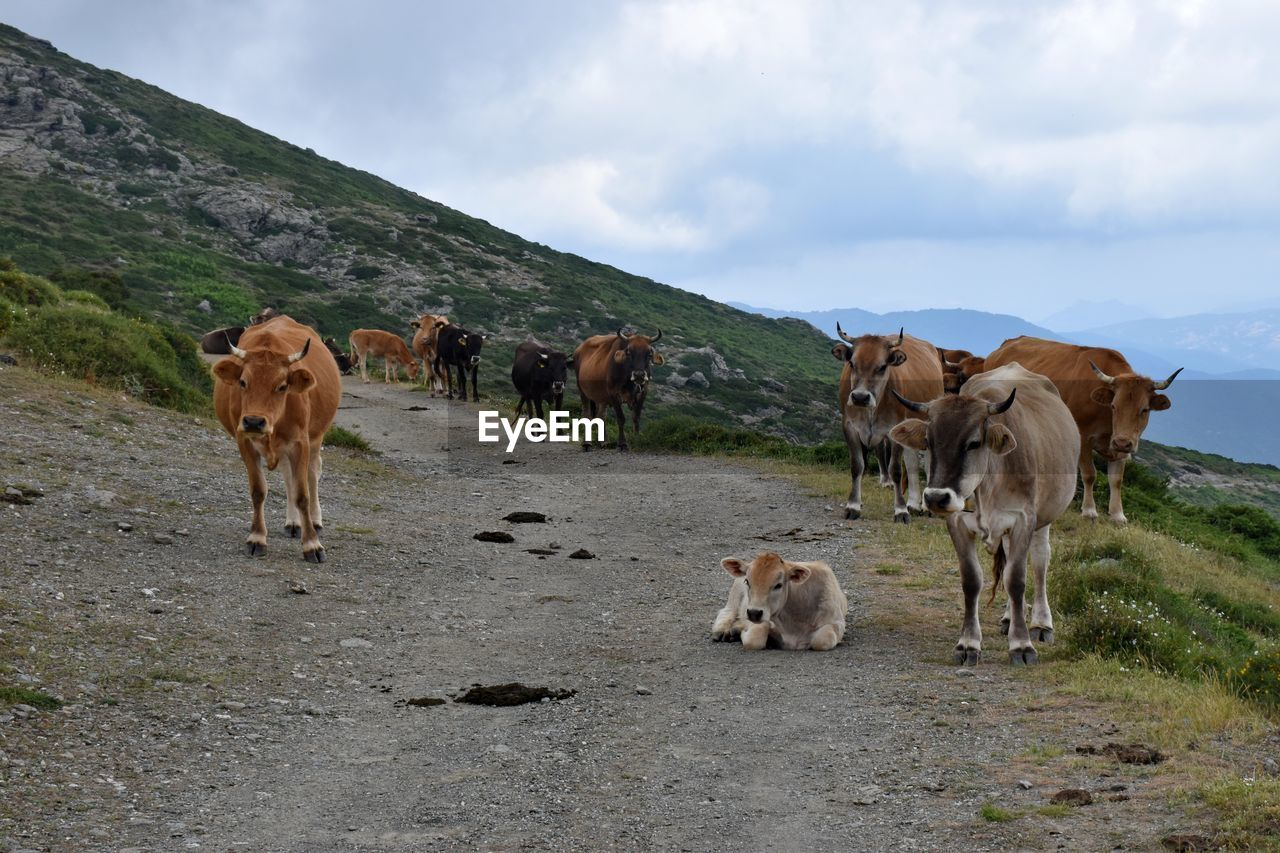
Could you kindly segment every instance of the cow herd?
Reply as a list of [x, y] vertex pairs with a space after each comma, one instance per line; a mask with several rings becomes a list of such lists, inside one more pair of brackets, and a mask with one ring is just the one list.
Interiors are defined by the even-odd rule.
[[[1002, 582], [1008, 595], [1001, 625], [1014, 666], [1036, 662], [1034, 642], [1053, 642], [1053, 622], [1047, 592], [1050, 526], [1072, 503], [1078, 467], [1084, 483], [1083, 514], [1094, 519], [1094, 453], [1108, 461], [1111, 519], [1124, 523], [1121, 489], [1125, 461], [1135, 452], [1151, 412], [1170, 408], [1165, 391], [1180, 371], [1159, 382], [1135, 373], [1120, 352], [1028, 337], [1011, 338], [986, 357], [940, 347], [906, 334], [850, 336], [837, 326], [840, 341], [830, 351], [843, 364], [838, 391], [842, 431], [849, 449], [851, 487], [844, 509], [848, 520], [862, 517], [862, 478], [868, 453], [876, 453], [882, 484], [893, 489], [893, 520], [906, 523], [914, 511], [944, 518], [960, 564], [965, 614], [954, 660], [966, 666], [978, 662], [982, 638], [977, 611], [984, 578], [977, 554], [979, 543], [994, 557], [995, 590]], [[325, 560], [318, 534], [323, 525], [318, 493], [321, 442], [336, 413], [343, 374], [358, 367], [367, 383], [369, 358], [382, 358], [387, 383], [405, 367], [412, 382], [420, 372], [431, 393], [460, 398], [478, 400], [477, 376], [486, 335], [453, 324], [447, 316], [424, 314], [412, 322], [412, 345], [392, 332], [361, 328], [349, 334], [350, 354], [287, 316], [265, 308], [244, 327], [216, 330], [201, 340], [206, 352], [230, 355], [213, 366], [216, 415], [236, 443], [248, 474], [253, 517], [246, 553], [260, 555], [266, 547], [265, 472], [283, 464], [287, 495], [286, 532], [301, 539], [305, 560]], [[766, 552], [749, 562], [732, 556], [721, 563], [734, 578], [728, 601], [712, 625], [714, 640], [740, 640], [746, 648], [832, 649], [844, 632], [845, 596], [825, 563], [795, 563]], [[531, 337], [516, 347], [510, 378], [520, 397], [517, 412], [542, 418], [543, 406], [562, 410], [568, 370], [574, 370], [585, 416], [602, 417], [611, 409], [618, 427], [618, 448], [627, 449], [625, 408], [637, 432], [653, 366], [664, 363], [654, 346], [662, 337], [619, 331], [588, 337], [569, 355]], [[1029, 625], [1023, 602], [1028, 562], [1036, 577]]]

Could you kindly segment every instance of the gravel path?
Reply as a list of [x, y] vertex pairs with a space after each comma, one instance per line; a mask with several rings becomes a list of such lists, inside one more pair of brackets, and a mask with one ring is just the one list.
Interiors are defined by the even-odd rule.
[[[1035, 681], [992, 663], [963, 678], [945, 663], [959, 620], [957, 594], [936, 624], [913, 624], [910, 591], [871, 570], [879, 522], [847, 524], [791, 483], [717, 460], [582, 451], [566, 445], [523, 445], [511, 456], [475, 443], [475, 408], [380, 384], [348, 384], [337, 422], [362, 433], [383, 455], [373, 459], [328, 450], [322, 488], [328, 563], [307, 566], [296, 543], [281, 536], [283, 484], [271, 475], [268, 555], [255, 560], [238, 554], [250, 517], [243, 472], [230, 440], [209, 424], [19, 370], [0, 370], [0, 457], [6, 482], [34, 484], [45, 492], [29, 506], [0, 505], [0, 649], [12, 678], [66, 699], [63, 709], [0, 718], [0, 849], [418, 850], [422, 849], [893, 850], [1146, 847], [1178, 818], [1156, 801], [1137, 812], [1102, 803], [1086, 816], [987, 823], [977, 816], [984, 802], [1035, 808], [1060, 787], [1105, 785], [1095, 766], [1021, 791], [1012, 758], [1050, 735], [1065, 742], [1117, 730], [1105, 721], [1045, 708]], [[708, 641], [708, 628], [730, 585], [718, 559], [768, 547], [795, 559], [824, 559], [834, 567], [852, 602], [845, 643], [830, 653], [751, 652]], [[471, 685], [513, 682], [577, 691], [571, 698], [510, 707], [404, 705], [415, 697], [446, 698]], [[516, 509], [543, 512], [546, 524], [510, 524], [501, 518]], [[475, 541], [479, 531], [509, 531], [511, 545]], [[595, 559], [567, 558], [582, 547]]]

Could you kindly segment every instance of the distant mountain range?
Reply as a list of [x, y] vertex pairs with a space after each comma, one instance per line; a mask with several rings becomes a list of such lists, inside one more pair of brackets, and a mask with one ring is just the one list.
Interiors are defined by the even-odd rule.
[[792, 317], [806, 321], [834, 339], [837, 320], [851, 336], [871, 332], [887, 334], [901, 329], [937, 344], [985, 355], [1013, 336], [1026, 335], [1115, 348], [1123, 352], [1136, 370], [1162, 379], [1178, 367], [1186, 368], [1171, 391], [1174, 408], [1152, 416], [1146, 435], [1150, 440], [1220, 454], [1242, 461], [1280, 464], [1280, 432], [1274, 428], [1280, 417], [1280, 372], [1269, 365], [1280, 365], [1280, 310], [1270, 309], [1244, 314], [1202, 314], [1167, 319], [1147, 318], [1061, 333], [1014, 316], [966, 309], [932, 309], [879, 314], [855, 308], [818, 311], [783, 311], [730, 302], [733, 307], [770, 317]]

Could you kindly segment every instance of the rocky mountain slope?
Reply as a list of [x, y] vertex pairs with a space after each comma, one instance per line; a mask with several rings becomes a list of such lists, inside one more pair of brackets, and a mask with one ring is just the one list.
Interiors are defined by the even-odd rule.
[[0, 255], [11, 255], [28, 272], [113, 285], [112, 293], [126, 310], [175, 321], [193, 332], [239, 321], [264, 304], [275, 305], [341, 338], [354, 327], [376, 326], [409, 334], [408, 320], [421, 311], [443, 312], [476, 330], [495, 335], [482, 377], [490, 393], [508, 387], [505, 367], [514, 348], [529, 332], [568, 350], [585, 336], [628, 325], [648, 331], [661, 327], [668, 367], [660, 369], [653, 413], [672, 411], [807, 439], [833, 435], [836, 419], [832, 388], [836, 371], [823, 336], [802, 322], [755, 317], [695, 295], [536, 244], [121, 74], [80, 62], [17, 30], [0, 24]]

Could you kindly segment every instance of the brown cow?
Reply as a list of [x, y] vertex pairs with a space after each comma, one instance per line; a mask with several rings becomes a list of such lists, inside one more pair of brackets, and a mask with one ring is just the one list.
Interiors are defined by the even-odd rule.
[[384, 382], [391, 383], [394, 375], [398, 382], [398, 365], [405, 365], [410, 381], [418, 376], [419, 367], [408, 347], [400, 336], [382, 330], [370, 329], [357, 329], [350, 333], [349, 341], [353, 361], [359, 365], [362, 379], [366, 383], [370, 382], [367, 371], [369, 356], [384, 358]]
[[[632, 411], [634, 430], [639, 433], [641, 413], [650, 377], [650, 366], [664, 364], [663, 356], [651, 347], [663, 337], [660, 329], [652, 338], [637, 334], [626, 335], [621, 328], [614, 335], [599, 335], [590, 337], [578, 346], [572, 356], [584, 412], [587, 417], [604, 417], [605, 405], [613, 408], [619, 429], [618, 450], [628, 450], [622, 406], [624, 401]], [[583, 449], [591, 449], [588, 443]]]
[[412, 349], [423, 362], [424, 367], [423, 374], [424, 386], [431, 386], [431, 396], [434, 397], [445, 392], [445, 372], [436, 366], [437, 342], [440, 328], [449, 324], [449, 318], [445, 315], [435, 315], [423, 313], [418, 320], [411, 321], [410, 326], [416, 330], [412, 342]]
[[213, 365], [215, 409], [221, 424], [236, 441], [248, 475], [253, 508], [253, 519], [246, 552], [253, 557], [265, 553], [267, 534], [263, 510], [268, 486], [261, 462], [272, 471], [283, 461], [287, 495], [285, 528], [293, 538], [301, 535], [304, 557], [309, 562], [324, 562], [324, 550], [317, 533], [323, 523], [317, 488], [322, 466], [320, 454], [323, 438], [335, 415], [341, 392], [341, 381], [337, 368], [315, 331], [284, 315], [247, 329], [229, 355]]
[[950, 361], [944, 362], [944, 388], [947, 393], [958, 393], [968, 379], [985, 371], [985, 358], [974, 356], [967, 356], [954, 362]]
[[[901, 329], [898, 336], [865, 335], [857, 338], [846, 335], [837, 323], [837, 332], [846, 342], [832, 348], [832, 355], [844, 364], [838, 390], [843, 433], [850, 452], [851, 489], [845, 507], [845, 518], [856, 519], [861, 515], [861, 482], [864, 469], [864, 449], [878, 445], [895, 425], [910, 416], [910, 412], [892, 397], [891, 391], [896, 390], [913, 399], [931, 400], [943, 394], [943, 375], [936, 347], [918, 338], [905, 336]], [[894, 521], [907, 523], [912, 509], [923, 512], [919, 481], [920, 453], [895, 443], [891, 447], [889, 469], [894, 472], [905, 468], [906, 490], [900, 477], [894, 477]]]
[[1092, 453], [1097, 452], [1107, 461], [1110, 487], [1109, 516], [1118, 523], [1126, 523], [1122, 502], [1122, 486], [1126, 460], [1137, 450], [1141, 435], [1148, 422], [1150, 412], [1168, 409], [1172, 403], [1167, 396], [1158, 392], [1167, 388], [1183, 368], [1176, 369], [1165, 381], [1159, 382], [1135, 373], [1124, 357], [1114, 349], [1083, 346], [1023, 336], [1007, 340], [985, 360], [987, 371], [1016, 361], [1029, 370], [1046, 376], [1054, 383], [1076, 422], [1081, 440], [1079, 467], [1083, 482], [1082, 514], [1087, 518], [1097, 518], [1094, 494], [1096, 474]]

